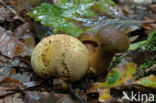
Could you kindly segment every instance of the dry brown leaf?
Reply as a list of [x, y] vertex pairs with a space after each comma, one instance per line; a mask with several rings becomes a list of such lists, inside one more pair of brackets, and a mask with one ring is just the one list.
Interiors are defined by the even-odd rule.
[[33, 47], [35, 46], [35, 42], [30, 29], [29, 24], [25, 23], [27, 24], [23, 24], [23, 25], [18, 27], [14, 33], [14, 35], [13, 35], [9, 32], [5, 30], [2, 28], [0, 28], [0, 52], [1, 54], [6, 56], [12, 58], [16, 56], [30, 56], [32, 52]]
[[12, 34], [2, 28], [0, 28], [0, 53], [8, 57], [13, 58], [13, 57], [18, 55], [18, 53], [23, 53], [21, 52], [25, 50], [23, 50], [24, 44], [17, 39], [11, 35]]

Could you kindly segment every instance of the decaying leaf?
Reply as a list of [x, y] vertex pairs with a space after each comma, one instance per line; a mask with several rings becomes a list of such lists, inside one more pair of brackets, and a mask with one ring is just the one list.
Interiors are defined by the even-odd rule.
[[24, 98], [25, 103], [46, 103], [46, 99], [48, 98], [49, 93], [45, 92], [41, 92], [34, 91], [30, 92], [27, 92]]
[[12, 88], [10, 89], [15, 88], [19, 88], [23, 87], [23, 83], [19, 80], [11, 78], [14, 73], [16, 72], [15, 69], [11, 69], [9, 75], [8, 76], [1, 79], [0, 81], [0, 85], [5, 85], [5, 87], [7, 83], [8, 87]]
[[12, 21], [11, 12], [4, 7], [0, 5], [0, 22], [4, 22], [5, 20], [8, 21]]
[[154, 75], [149, 75], [151, 76], [144, 77], [134, 82], [133, 84], [138, 87], [142, 87], [149, 88], [156, 89], [156, 76]]
[[[0, 97], [7, 95], [8, 94], [12, 93], [13, 91], [7, 91], [5, 87], [0, 87]], [[1, 100], [0, 100], [1, 101]], [[0, 103], [1, 103], [1, 102]]]
[[23, 86], [22, 82], [18, 81], [20, 80], [14, 79], [11, 78], [14, 73], [16, 72], [15, 69], [11, 69], [10, 72], [10, 74], [6, 77], [2, 77], [4, 78], [0, 77], [0, 96], [4, 96], [8, 94], [13, 93], [13, 91], [10, 91], [18, 88], [23, 88]]
[[24, 103], [23, 98], [22, 100], [22, 95], [19, 93], [15, 93], [17, 94], [10, 95], [3, 98], [0, 98], [0, 103]]
[[103, 82], [94, 83], [92, 87], [88, 90], [88, 93], [92, 93], [97, 92], [99, 93], [99, 101], [103, 102], [108, 100], [113, 98], [111, 96], [110, 93], [110, 89], [113, 88], [119, 88], [127, 86], [129, 86], [133, 83], [135, 79], [133, 75], [135, 73], [136, 69], [137, 69], [135, 64], [133, 63], [128, 63], [124, 66], [119, 68], [113, 68], [108, 74], [105, 81]]
[[33, 35], [34, 31], [33, 29], [35, 29], [27, 22], [23, 24], [16, 28], [16, 29], [13, 34], [14, 38], [15, 37], [20, 41], [24, 43], [24, 47], [23, 48], [24, 50], [18, 55], [25, 56], [31, 56], [32, 50], [35, 46], [34, 33]]
[[108, 74], [106, 78], [105, 82], [99, 83], [95, 83], [93, 87], [98, 88], [96, 89], [103, 88], [109, 88], [114, 87], [125, 86], [130, 84], [135, 80], [133, 76], [134, 72], [135, 74], [136, 69], [136, 65], [133, 63], [128, 63], [124, 66], [119, 68], [113, 68]]
[[0, 80], [0, 85], [6, 84], [7, 82], [7, 84], [10, 83], [10, 84], [13, 83], [17, 83], [22, 86], [24, 85], [20, 82], [20, 81], [16, 79], [12, 79], [11, 76], [16, 72], [15, 69], [11, 69], [10, 74], [6, 77]]
[[[16, 73], [15, 69], [11, 69], [11, 71], [9, 68], [10, 73], [6, 76], [4, 76], [8, 73], [0, 73], [0, 96], [4, 96], [9, 94], [12, 93], [17, 93], [13, 90], [20, 89], [18, 90], [23, 90], [37, 86], [41, 84], [42, 82], [41, 80], [35, 81], [30, 81], [31, 75], [33, 74], [29, 73], [26, 72], [22, 74], [18, 73]], [[3, 71], [1, 72], [5, 72], [7, 71]]]
[[[154, 18], [145, 17], [143, 21], [144, 22], [145, 22], [143, 25], [144, 28], [149, 31], [150, 34], [155, 28], [156, 30], [156, 19]], [[147, 23], [146, 24], [146, 22], [147, 22]]]
[[[0, 53], [8, 57], [12, 58], [16, 56], [30, 56], [32, 51], [33, 46], [34, 48], [35, 43], [34, 38], [30, 35], [32, 34], [30, 29], [28, 29], [29, 27], [27, 23], [25, 24], [21, 25], [23, 26], [18, 27], [14, 34], [14, 36], [9, 32], [5, 30], [2, 28], [0, 28]], [[21, 35], [22, 37], [22, 38], [17, 36]]]
[[11, 36], [11, 33], [8, 32], [1, 28], [0, 29], [0, 50], [1, 54], [2, 54], [11, 58], [13, 58], [13, 57], [18, 55], [19, 52], [20, 54], [23, 50], [24, 44], [15, 38], [16, 37]]
[[24, 102], [27, 103], [77, 103], [75, 102], [74, 102], [70, 96], [71, 95], [65, 94], [61, 94], [53, 92], [53, 91], [49, 93], [47, 92], [40, 92], [34, 91], [31, 91], [27, 92], [24, 98]]
[[113, 99], [111, 95], [110, 94], [110, 88], [106, 88], [102, 90], [103, 91], [99, 93], [99, 101], [102, 102], [108, 102]]

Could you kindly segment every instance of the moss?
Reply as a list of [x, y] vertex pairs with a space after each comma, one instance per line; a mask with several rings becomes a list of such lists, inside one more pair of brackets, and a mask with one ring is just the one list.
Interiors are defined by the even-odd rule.
[[143, 47], [144, 47], [145, 51], [156, 51], [156, 30], [155, 30], [150, 34], [148, 34], [148, 36], [147, 40], [140, 41], [135, 43], [130, 44], [129, 50], [133, 50], [140, 49]]
[[121, 61], [121, 60], [125, 58], [124, 56], [116, 56], [118, 57], [114, 57], [113, 60], [111, 68], [113, 68], [117, 67], [117, 66]]
[[154, 30], [151, 34], [150, 33], [146, 43], [144, 44], [145, 50], [154, 51], [156, 51], [156, 30]]
[[[138, 67], [138, 69], [135, 74], [135, 77], [138, 79], [145, 76], [149, 75], [151, 74], [147, 73], [145, 75], [144, 70], [154, 65], [155, 63], [156, 65], [156, 56], [154, 56], [151, 58], [146, 60], [143, 64]], [[144, 53], [145, 52], [147, 51], [156, 52], [156, 30], [155, 30], [150, 34], [149, 35], [149, 36], [146, 41], [144, 45], [141, 46], [145, 47]], [[156, 72], [151, 73], [156, 75]]]
[[[152, 58], [145, 61], [145, 63], [139, 66], [135, 74], [136, 79], [141, 79], [139, 78], [144, 77], [151, 74], [147, 73], [145, 75], [144, 70], [154, 65], [155, 63], [156, 65], [156, 56], [155, 56], [153, 57]], [[152, 73], [156, 75], [156, 72], [154, 72]]]

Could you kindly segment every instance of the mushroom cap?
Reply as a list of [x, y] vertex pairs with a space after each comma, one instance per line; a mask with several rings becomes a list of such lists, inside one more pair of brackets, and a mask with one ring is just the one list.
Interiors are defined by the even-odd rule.
[[100, 44], [104, 51], [105, 50], [115, 53], [118, 53], [126, 51], [129, 47], [129, 40], [127, 35], [117, 30], [113, 29], [103, 29], [105, 30], [101, 30], [97, 33], [96, 37]]
[[79, 36], [78, 39], [83, 42], [84, 41], [96, 41], [96, 36], [95, 38], [96, 34], [95, 32], [85, 32]]
[[75, 38], [71, 36], [63, 34], [57, 34], [48, 37], [42, 40], [38, 44], [35, 48], [32, 54], [31, 61], [34, 72], [41, 77], [45, 78], [56, 77], [61, 77], [65, 78], [70, 81], [74, 81], [78, 80], [87, 72], [89, 65], [89, 54], [88, 50], [84, 44], [82, 42]]

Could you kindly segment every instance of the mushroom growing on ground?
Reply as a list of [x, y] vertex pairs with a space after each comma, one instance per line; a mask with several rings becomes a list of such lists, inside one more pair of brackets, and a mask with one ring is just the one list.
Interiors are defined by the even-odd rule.
[[89, 67], [89, 54], [88, 50], [84, 44], [79, 40], [78, 39], [68, 35], [62, 34], [58, 34], [56, 35], [51, 36], [44, 38], [46, 39], [41, 40], [35, 48], [32, 54], [31, 61], [34, 72], [38, 75], [43, 78], [60, 77], [62, 77], [70, 81], [76, 81], [78, 80], [85, 75]]
[[84, 33], [78, 37], [80, 41], [81, 41], [85, 44], [89, 51], [90, 57], [89, 66], [88, 75], [92, 75], [96, 76], [103, 73], [109, 66], [115, 53], [119, 53], [123, 52], [127, 50], [129, 46], [129, 40], [127, 35], [117, 30], [113, 29], [103, 29], [105, 30], [101, 30], [96, 33], [92, 32], [88, 32]]

